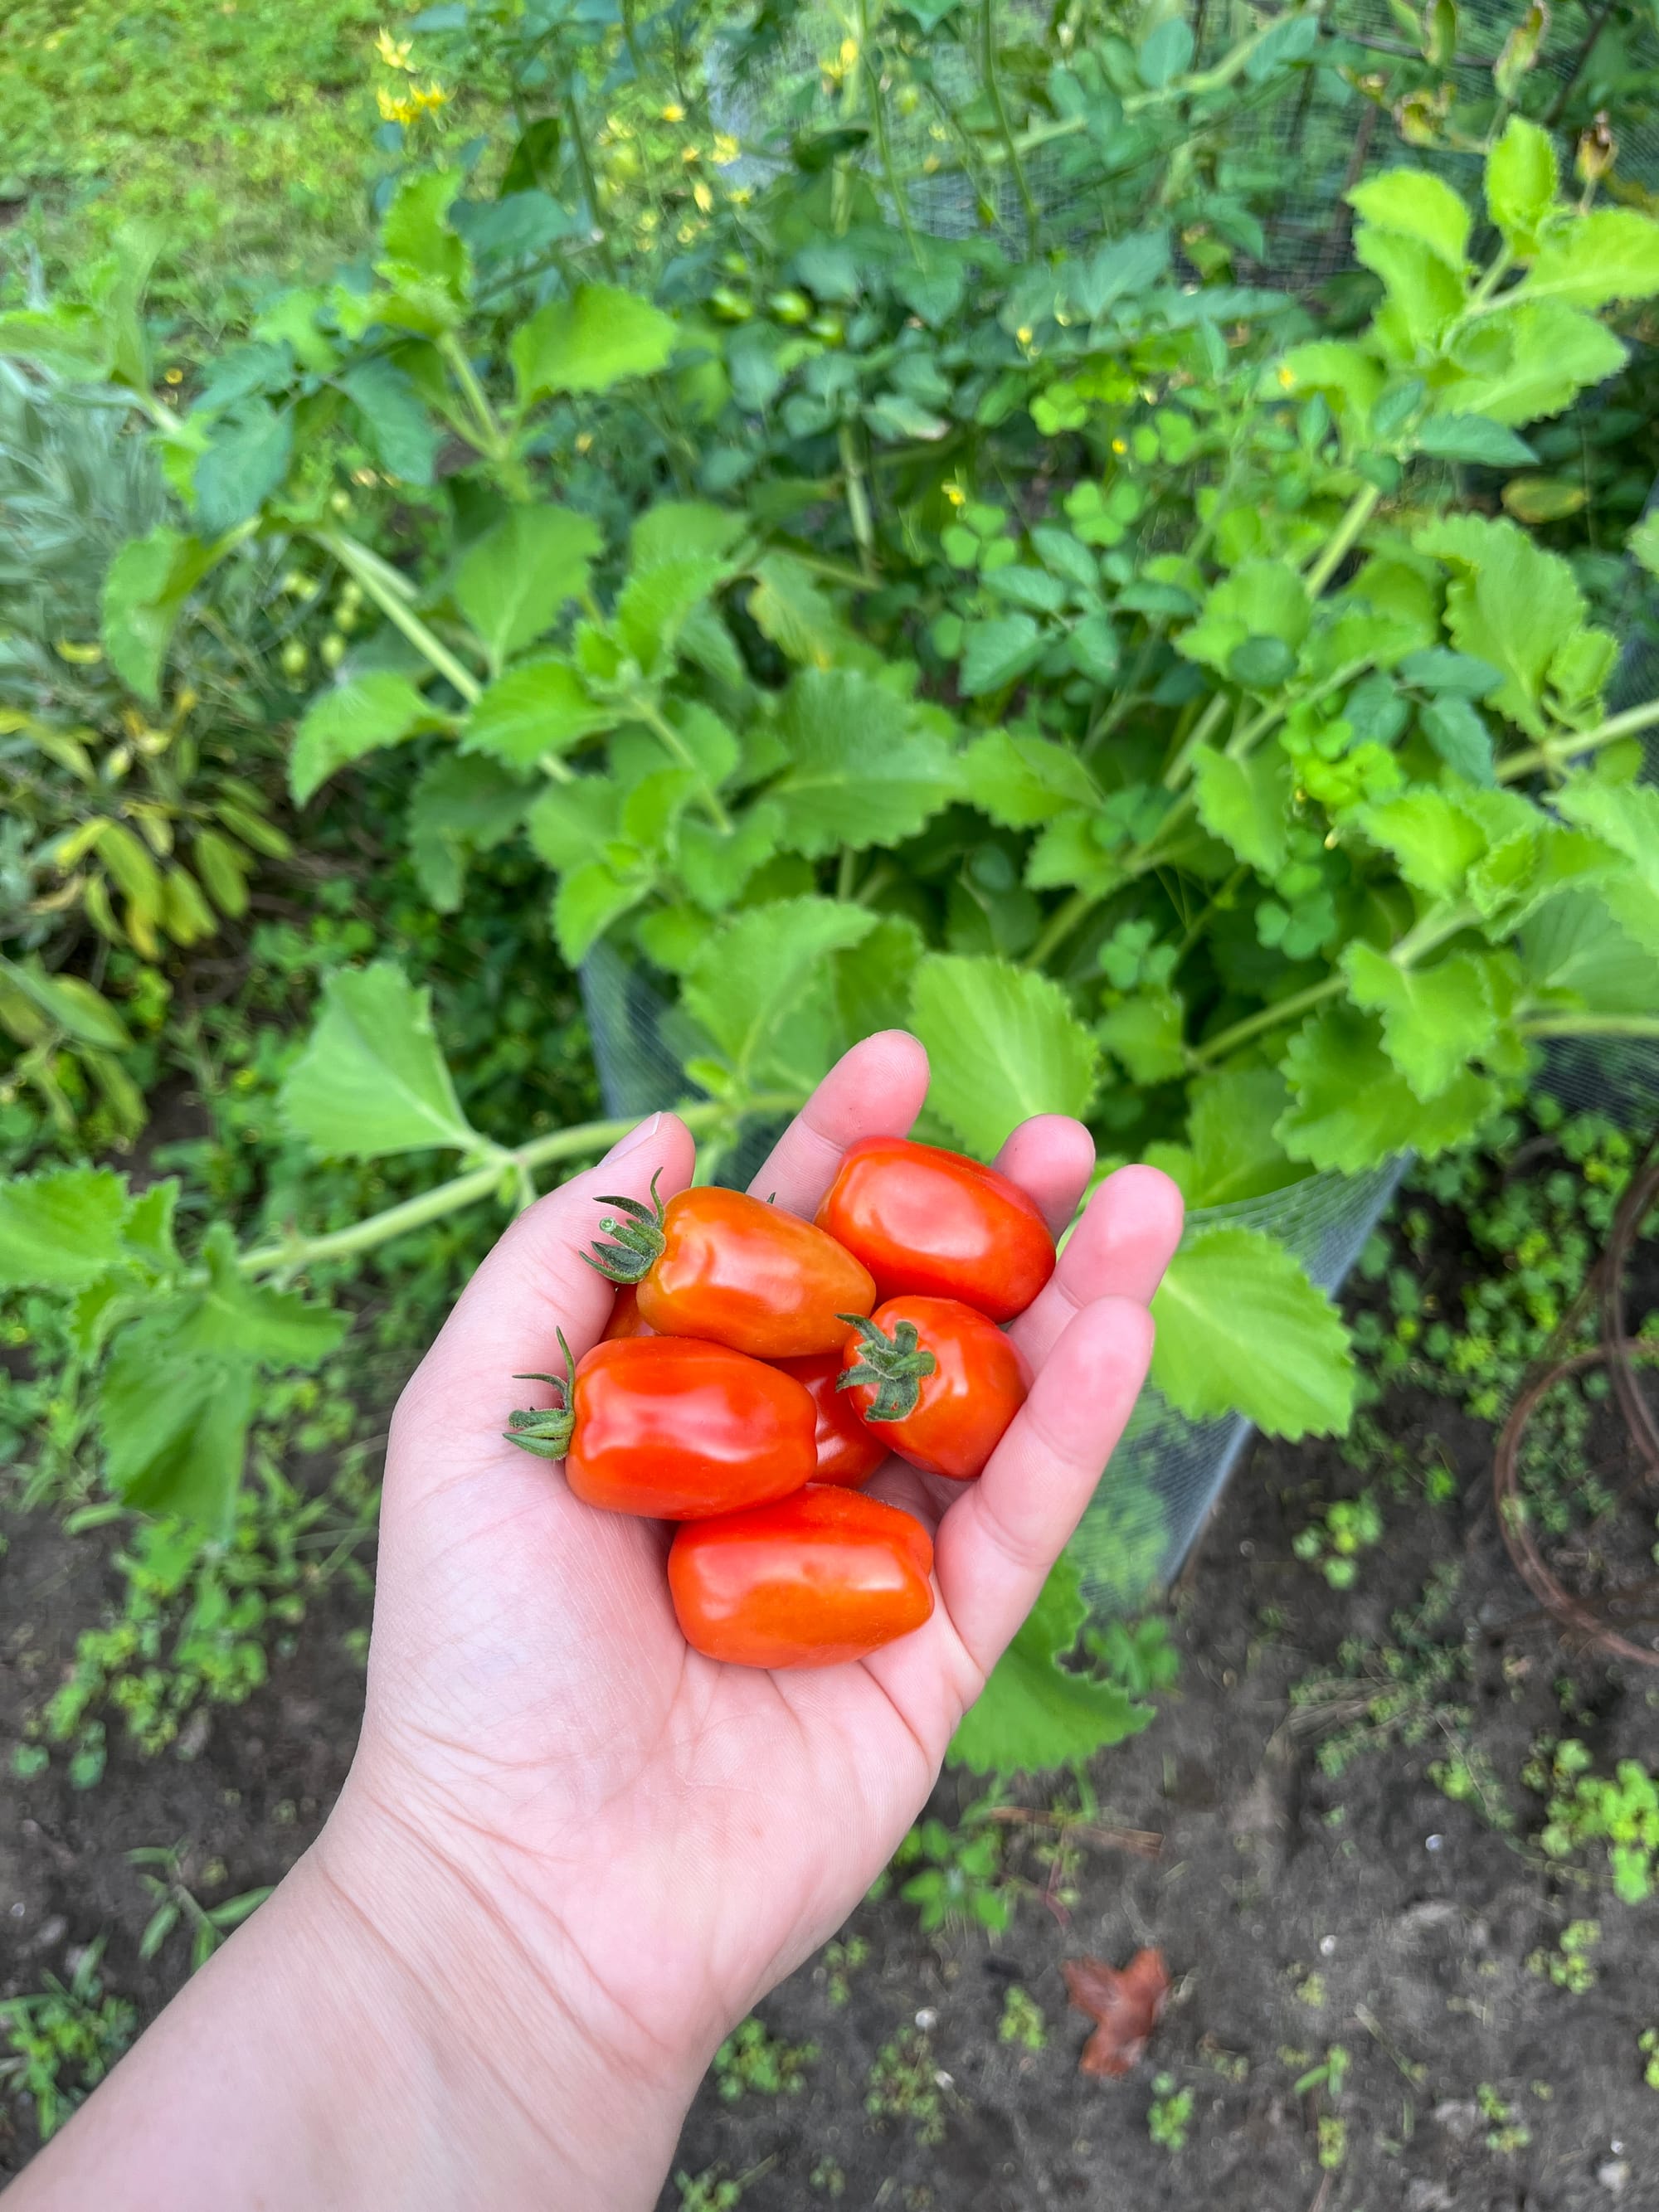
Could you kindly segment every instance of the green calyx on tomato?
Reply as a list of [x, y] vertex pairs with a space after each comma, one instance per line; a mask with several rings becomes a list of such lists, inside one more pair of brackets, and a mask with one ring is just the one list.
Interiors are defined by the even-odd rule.
[[565, 1460], [570, 1449], [574, 1421], [575, 1362], [561, 1329], [555, 1332], [567, 1366], [563, 1376], [538, 1373], [520, 1374], [513, 1379], [532, 1380], [547, 1383], [561, 1394], [560, 1403], [548, 1409], [520, 1409], [510, 1413], [506, 1438], [537, 1455], [553, 1461]]
[[665, 1249], [664, 1206], [656, 1192], [661, 1170], [651, 1180], [649, 1205], [627, 1196], [600, 1194], [599, 1203], [620, 1208], [630, 1218], [625, 1221], [605, 1216], [599, 1224], [604, 1234], [616, 1241], [608, 1244], [595, 1240], [592, 1252], [580, 1255], [592, 1267], [615, 1284], [636, 1284], [643, 1279]]
[[921, 1380], [935, 1373], [937, 1364], [933, 1353], [920, 1346], [917, 1328], [909, 1320], [897, 1322], [890, 1338], [868, 1316], [844, 1315], [839, 1317], [857, 1331], [864, 1345], [861, 1358], [841, 1374], [836, 1386], [839, 1390], [867, 1384], [877, 1392], [864, 1417], [873, 1423], [905, 1420], [917, 1409]]

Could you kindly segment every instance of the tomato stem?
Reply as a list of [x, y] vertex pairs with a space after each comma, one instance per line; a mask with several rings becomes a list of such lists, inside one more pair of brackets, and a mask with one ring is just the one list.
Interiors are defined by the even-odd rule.
[[642, 1280], [663, 1250], [665, 1241], [663, 1228], [665, 1210], [656, 1191], [661, 1169], [652, 1178], [648, 1205], [628, 1196], [600, 1194], [599, 1203], [617, 1207], [629, 1218], [624, 1221], [608, 1216], [601, 1218], [600, 1230], [615, 1242], [606, 1244], [595, 1240], [591, 1251], [580, 1256], [612, 1283], [632, 1285]]
[[562, 1460], [568, 1454], [574, 1426], [574, 1393], [576, 1365], [562, 1329], [555, 1331], [565, 1361], [565, 1375], [532, 1373], [516, 1375], [514, 1379], [533, 1380], [549, 1384], [559, 1394], [559, 1401], [549, 1409], [518, 1409], [509, 1414], [509, 1425], [504, 1437], [538, 1456], [555, 1461]]
[[917, 1410], [921, 1379], [936, 1372], [935, 1355], [920, 1346], [916, 1324], [905, 1319], [897, 1322], [890, 1339], [869, 1316], [842, 1315], [837, 1317], [856, 1328], [863, 1340], [862, 1357], [837, 1377], [837, 1390], [860, 1385], [873, 1386], [877, 1395], [863, 1417], [869, 1422], [902, 1421]]

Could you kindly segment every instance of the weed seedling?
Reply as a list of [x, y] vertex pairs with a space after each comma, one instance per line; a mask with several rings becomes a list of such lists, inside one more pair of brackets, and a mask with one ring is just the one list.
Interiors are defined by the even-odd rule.
[[49, 2137], [127, 2049], [136, 2030], [137, 2011], [128, 2001], [104, 1993], [98, 1971], [105, 1938], [83, 1949], [67, 1984], [48, 1973], [40, 1993], [0, 2001], [0, 2081], [33, 2097], [40, 2136]]
[[1564, 1860], [1594, 1844], [1604, 1844], [1616, 1896], [1630, 1905], [1643, 1904], [1659, 1885], [1659, 1783], [1634, 1759], [1620, 1760], [1611, 1779], [1591, 1773], [1592, 1756], [1581, 1741], [1569, 1737], [1553, 1747], [1542, 1745], [1522, 1772], [1528, 1786], [1548, 1796], [1547, 1820], [1538, 1841], [1549, 1857]]
[[853, 1935], [844, 1942], [833, 1941], [825, 1947], [826, 2001], [833, 2008], [842, 2008], [849, 2002], [851, 1977], [869, 1960], [869, 1946], [866, 1938]]
[[1647, 2087], [1659, 2093], [1659, 2030], [1650, 2028], [1642, 2033], [1638, 2039], [1638, 2048], [1645, 2061], [1644, 2076]]
[[1595, 1985], [1598, 1977], [1589, 1956], [1601, 1937], [1600, 1924], [1593, 1920], [1573, 1920], [1561, 1931], [1557, 1951], [1539, 1948], [1526, 1959], [1527, 1971], [1573, 1994], [1583, 1994]]
[[809, 2175], [809, 2185], [828, 2196], [833, 2201], [837, 2201], [844, 2195], [847, 2185], [847, 2176], [836, 2160], [826, 2156], [816, 2162]]
[[1033, 2052], [1045, 2049], [1048, 2039], [1043, 2014], [1029, 1993], [1018, 1985], [1011, 1985], [1006, 1991], [998, 2031], [1000, 2042], [1014, 2044]]
[[1176, 2089], [1174, 2075], [1160, 2072], [1153, 2080], [1154, 2094], [1148, 2111], [1147, 2124], [1150, 2139], [1173, 2155], [1180, 2152], [1186, 2145], [1194, 2101], [1191, 2089]]
[[805, 2085], [805, 2070], [818, 2057], [817, 2046], [810, 2042], [793, 2046], [770, 2033], [761, 2021], [752, 2016], [743, 2022], [721, 2045], [712, 2063], [718, 2093], [723, 2100], [734, 2101], [746, 2092], [769, 2097], [799, 2094]]
[[1002, 1841], [999, 1831], [988, 1825], [951, 1830], [941, 1820], [928, 1819], [909, 1832], [893, 1856], [894, 1869], [915, 1869], [900, 1883], [900, 1897], [919, 1907], [922, 1932], [933, 1934], [949, 1923], [974, 1923], [996, 1933], [1006, 1929], [1012, 1917], [1013, 1898], [1002, 1870]]
[[1526, 2148], [1531, 2141], [1530, 2130], [1517, 2119], [1514, 2107], [1500, 2095], [1492, 2084], [1482, 2082], [1476, 2087], [1476, 2101], [1480, 2112], [1487, 2124], [1486, 2147], [1496, 2154], [1509, 2155]]
[[867, 2080], [865, 2108], [874, 2118], [910, 2120], [921, 2144], [932, 2147], [943, 2140], [945, 2130], [943, 2089], [949, 2084], [935, 2065], [931, 2043], [925, 2032], [906, 2027], [878, 2050]]
[[[144, 1847], [127, 1852], [130, 1863], [157, 1870], [143, 1875], [143, 1885], [156, 1902], [140, 1942], [140, 1956], [146, 1960], [155, 1957], [180, 1923], [191, 1931], [191, 1972], [198, 1971], [233, 1930], [271, 1893], [271, 1885], [262, 1886], [211, 1906], [202, 1904], [185, 1881], [185, 1864], [192, 1847], [186, 1839], [171, 1847]], [[211, 1865], [204, 1873], [210, 1878], [216, 1869]]]
[[1296, 1557], [1305, 1564], [1317, 1565], [1332, 1589], [1346, 1590], [1353, 1586], [1358, 1576], [1358, 1554], [1377, 1545], [1384, 1531], [1382, 1513], [1369, 1489], [1355, 1500], [1334, 1500], [1324, 1508], [1322, 1516], [1297, 1534], [1291, 1547]]

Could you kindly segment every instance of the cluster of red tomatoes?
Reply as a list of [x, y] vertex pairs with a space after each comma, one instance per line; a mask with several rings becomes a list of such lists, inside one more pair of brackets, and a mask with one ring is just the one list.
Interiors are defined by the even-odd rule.
[[932, 1540], [915, 1517], [861, 1492], [890, 1452], [934, 1475], [965, 1481], [979, 1475], [1027, 1393], [1021, 1356], [1000, 1328], [1028, 1306], [1054, 1270], [1055, 1243], [1035, 1204], [1010, 1179], [960, 1154], [903, 1139], [876, 1137], [850, 1148], [814, 1222], [720, 1187], [691, 1188], [661, 1203], [612, 1197], [591, 1262], [621, 1286], [605, 1337], [576, 1364], [560, 1335], [567, 1374], [544, 1376], [561, 1398], [555, 1408], [511, 1415], [510, 1439], [563, 1464], [570, 1490], [591, 1506], [678, 1522], [666, 1566], [676, 1614], [691, 1646], [719, 1660], [770, 1668], [827, 1665], [860, 1656], [921, 1626], [932, 1613]]

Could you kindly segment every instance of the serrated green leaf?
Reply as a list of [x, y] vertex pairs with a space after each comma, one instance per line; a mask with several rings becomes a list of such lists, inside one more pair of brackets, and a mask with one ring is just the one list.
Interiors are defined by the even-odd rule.
[[1348, 1333], [1329, 1298], [1312, 1283], [1295, 1257], [1269, 1236], [1246, 1227], [1203, 1229], [1177, 1251], [1152, 1304], [1157, 1331], [1151, 1378], [1160, 1393], [1190, 1420], [1205, 1420], [1239, 1411], [1266, 1432], [1293, 1440], [1307, 1434], [1346, 1433], [1352, 1411], [1356, 1380]]
[[1277, 639], [1293, 653], [1299, 648], [1311, 624], [1312, 609], [1303, 579], [1285, 562], [1258, 560], [1244, 562], [1209, 590], [1200, 619], [1174, 640], [1179, 653], [1225, 674], [1232, 652], [1253, 637]]
[[1039, 1771], [1084, 1760], [1146, 1727], [1155, 1716], [1152, 1705], [1134, 1704], [1120, 1686], [1065, 1669], [1057, 1662], [1073, 1650], [1087, 1613], [1074, 1565], [1063, 1555], [1051, 1571], [1034, 1607], [994, 1668], [978, 1700], [962, 1718], [947, 1754], [949, 1760], [977, 1772], [1006, 1775]]
[[209, 1229], [202, 1253], [209, 1279], [205, 1288], [183, 1295], [167, 1316], [167, 1340], [169, 1352], [185, 1358], [248, 1360], [276, 1369], [313, 1368], [337, 1348], [345, 1334], [346, 1318], [290, 1291], [279, 1291], [257, 1283], [239, 1270], [234, 1237], [228, 1224], [217, 1221]]
[[948, 743], [936, 731], [923, 725], [913, 706], [881, 684], [853, 671], [810, 669], [795, 676], [783, 698], [775, 726], [787, 752], [787, 764], [767, 788], [767, 800], [781, 811], [780, 842], [787, 848], [817, 859], [845, 846], [861, 850], [873, 844], [889, 849], [915, 834], [929, 818], [961, 793], [960, 777]]
[[1501, 1101], [1497, 1084], [1472, 1072], [1461, 1074], [1430, 1104], [1419, 1100], [1382, 1048], [1380, 1025], [1373, 1017], [1346, 1006], [1325, 1007], [1289, 1041], [1283, 1069], [1293, 1098], [1274, 1131], [1290, 1157], [1352, 1174], [1379, 1164], [1402, 1150], [1413, 1149], [1429, 1158], [1468, 1139]]
[[1282, 1075], [1272, 1067], [1224, 1068], [1194, 1079], [1189, 1089], [1188, 1139], [1191, 1164], [1182, 1192], [1191, 1207], [1211, 1207], [1257, 1197], [1299, 1180], [1304, 1171], [1288, 1160], [1273, 1131], [1288, 1101]]
[[1519, 950], [1531, 993], [1570, 1000], [1574, 1008], [1593, 1013], [1648, 1015], [1659, 1005], [1659, 944], [1648, 950], [1618, 925], [1603, 901], [1586, 891], [1569, 891], [1546, 901], [1521, 932]]
[[1432, 693], [1449, 693], [1480, 700], [1490, 695], [1502, 681], [1502, 672], [1484, 660], [1443, 647], [1430, 647], [1409, 653], [1398, 662], [1397, 672], [1402, 682]]
[[1524, 287], [1525, 297], [1534, 300], [1549, 299], [1581, 310], [1597, 310], [1618, 301], [1638, 301], [1659, 294], [1659, 223], [1631, 208], [1605, 208], [1559, 219], [1546, 229]]
[[1383, 1047], [1419, 1099], [1427, 1102], [1440, 1097], [1470, 1062], [1484, 1054], [1498, 1033], [1500, 1010], [1492, 976], [1492, 956], [1455, 952], [1431, 967], [1402, 967], [1368, 944], [1356, 940], [1346, 948], [1342, 964], [1353, 1004], [1381, 1017]]
[[778, 851], [782, 822], [781, 812], [763, 799], [737, 819], [729, 833], [696, 819], [681, 823], [678, 836], [678, 863], [681, 878], [693, 899], [710, 915], [722, 912], [734, 902], [753, 873]]
[[1422, 709], [1419, 719], [1423, 732], [1439, 757], [1467, 782], [1480, 787], [1492, 788], [1496, 781], [1493, 741], [1491, 731], [1477, 707], [1467, 697], [1452, 692], [1434, 698]]
[[520, 327], [512, 341], [510, 354], [521, 404], [553, 394], [605, 392], [625, 380], [654, 374], [667, 365], [678, 338], [673, 319], [634, 293], [610, 285], [580, 285], [572, 298], [549, 302]]
[[1088, 770], [1073, 749], [1045, 738], [997, 729], [976, 738], [960, 758], [966, 797], [993, 821], [1010, 828], [1026, 828], [1051, 819], [1070, 808], [1083, 807], [1094, 811], [1101, 798]]
[[785, 552], [775, 550], [763, 556], [753, 567], [754, 586], [748, 598], [747, 611], [757, 626], [790, 659], [801, 665], [827, 669], [843, 655], [849, 640], [846, 627], [832, 602], [805, 564]]
[[216, 564], [218, 550], [200, 539], [163, 526], [123, 545], [111, 565], [103, 586], [101, 635], [111, 665], [130, 689], [152, 706], [159, 705], [161, 673], [174, 628], [189, 597]]
[[123, 1261], [122, 1228], [130, 1209], [125, 1179], [110, 1170], [76, 1165], [0, 1181], [0, 1285], [70, 1290], [94, 1280]]
[[209, 443], [195, 462], [193, 478], [198, 525], [204, 538], [216, 538], [251, 520], [285, 478], [294, 448], [294, 410], [277, 410], [262, 400], [251, 400], [214, 426]]
[[562, 879], [552, 908], [555, 931], [563, 958], [572, 966], [578, 965], [611, 923], [641, 902], [652, 888], [649, 875], [623, 876], [606, 862], [589, 860], [572, 868]]
[[565, 661], [550, 656], [517, 664], [495, 680], [473, 706], [461, 736], [462, 751], [489, 753], [513, 768], [531, 769], [549, 755], [561, 757], [586, 738], [615, 726], [618, 710], [592, 697], [575, 670]]
[[1443, 413], [1426, 416], [1419, 425], [1411, 441], [1424, 455], [1469, 465], [1498, 467], [1524, 466], [1537, 460], [1537, 453], [1512, 430], [1488, 417], [1474, 413]]
[[1361, 223], [1353, 239], [1354, 258], [1381, 278], [1388, 297], [1374, 319], [1373, 331], [1392, 359], [1407, 369], [1425, 355], [1437, 352], [1464, 308], [1465, 291], [1462, 277], [1436, 248], [1423, 239]]
[[1105, 850], [1093, 833], [1098, 809], [1064, 812], [1046, 824], [1034, 843], [1025, 870], [1025, 884], [1033, 890], [1067, 888], [1086, 890], [1092, 897], [1102, 897], [1124, 877], [1121, 864]]
[[625, 647], [648, 675], [666, 666], [690, 618], [732, 573], [726, 561], [694, 553], [679, 559], [658, 561], [630, 573], [617, 599], [615, 628]]
[[1406, 881], [1436, 902], [1450, 899], [1463, 889], [1469, 870], [1485, 853], [1488, 841], [1484, 829], [1447, 793], [1420, 786], [1360, 811], [1358, 824], [1372, 842], [1394, 856]]
[[630, 566], [636, 571], [695, 558], [727, 568], [749, 529], [748, 518], [740, 511], [720, 507], [708, 501], [658, 501], [647, 508], [634, 523], [629, 542]]
[[1283, 867], [1288, 850], [1289, 815], [1293, 779], [1291, 761], [1278, 743], [1270, 742], [1242, 761], [1205, 748], [1194, 762], [1196, 807], [1202, 824], [1244, 862], [1264, 876], [1273, 877]]
[[1505, 680], [1492, 696], [1492, 704], [1536, 738], [1544, 735], [1547, 726], [1540, 704], [1550, 662], [1564, 643], [1583, 623], [1585, 605], [1567, 561], [1537, 546], [1515, 523], [1459, 514], [1443, 518], [1419, 530], [1412, 541], [1416, 549], [1445, 562], [1453, 573], [1446, 597], [1446, 622], [1457, 648], [1498, 667]]
[[1628, 356], [1617, 336], [1594, 318], [1555, 301], [1522, 299], [1454, 332], [1432, 403], [1436, 411], [1480, 415], [1503, 424], [1521, 425], [1559, 413], [1578, 394], [1617, 372]]
[[169, 1356], [164, 1312], [127, 1325], [116, 1338], [99, 1387], [98, 1417], [109, 1486], [134, 1510], [179, 1516], [220, 1537], [230, 1529], [245, 1459], [252, 1398], [252, 1363], [181, 1358]]
[[602, 548], [601, 532], [590, 517], [556, 505], [517, 507], [464, 554], [455, 571], [454, 596], [486, 649], [495, 670], [545, 632], [564, 605], [587, 590], [592, 561]]
[[1184, 1002], [1166, 987], [1149, 987], [1107, 1010], [1096, 1026], [1100, 1042], [1122, 1064], [1135, 1084], [1147, 1085], [1178, 1079], [1186, 1071]]
[[1631, 532], [1626, 541], [1628, 551], [1650, 575], [1659, 575], [1659, 511], [1648, 513]]
[[337, 971], [325, 983], [323, 1010], [306, 1048], [282, 1085], [278, 1098], [287, 1126], [323, 1156], [368, 1159], [436, 1146], [474, 1152], [481, 1144], [462, 1112], [432, 1024], [429, 992], [412, 985], [394, 964], [382, 960], [364, 969]]
[[1037, 623], [1030, 614], [1018, 613], [989, 620], [971, 622], [966, 628], [958, 682], [965, 696], [979, 696], [1001, 690], [1024, 674], [1035, 662], [1042, 649], [1043, 640]]
[[1609, 783], [1588, 774], [1576, 776], [1554, 796], [1557, 811], [1624, 857], [1629, 866], [1598, 885], [1599, 894], [1624, 932], [1650, 953], [1659, 953], [1659, 786]]
[[1548, 133], [1521, 115], [1511, 115], [1500, 138], [1488, 154], [1485, 174], [1486, 208], [1510, 253], [1517, 259], [1529, 258], [1535, 250], [1541, 228], [1554, 204], [1559, 181], [1554, 145]]
[[122, 1243], [152, 1269], [167, 1273], [179, 1264], [173, 1237], [173, 1224], [179, 1188], [178, 1178], [169, 1177], [150, 1185], [141, 1195], [132, 1200], [121, 1229]]
[[539, 855], [561, 874], [581, 866], [618, 834], [622, 793], [619, 786], [609, 777], [581, 775], [549, 787], [535, 802], [526, 821], [532, 844]]
[[453, 913], [461, 906], [467, 862], [473, 855], [502, 843], [523, 821], [535, 797], [535, 790], [489, 757], [445, 752], [428, 763], [411, 793], [407, 823], [410, 854], [422, 893], [438, 913]]
[[440, 719], [416, 686], [402, 675], [379, 670], [328, 688], [314, 698], [296, 729], [289, 764], [289, 787], [295, 802], [303, 805], [331, 775], [369, 752], [404, 740]]
[[824, 963], [831, 953], [860, 942], [875, 927], [876, 917], [866, 909], [811, 896], [748, 908], [711, 935], [685, 978], [682, 997], [686, 1009], [742, 1077], [757, 1081], [768, 1066], [774, 1042], [798, 1003], [828, 976]]
[[340, 383], [356, 406], [374, 454], [386, 472], [401, 482], [424, 488], [434, 483], [435, 461], [444, 434], [430, 415], [413, 379], [385, 356], [368, 356], [342, 374]]
[[1059, 985], [1040, 974], [992, 957], [965, 957], [934, 954], [920, 963], [913, 983], [913, 1028], [927, 1049], [932, 1068], [929, 1103], [971, 1150], [989, 1159], [1016, 1126], [1036, 1113], [1084, 1115], [1095, 1092], [1097, 1048]]
[[1452, 270], [1461, 271], [1466, 264], [1471, 220], [1471, 212], [1457, 191], [1440, 177], [1426, 170], [1398, 166], [1350, 190], [1346, 196], [1362, 221], [1380, 231], [1419, 239]]

